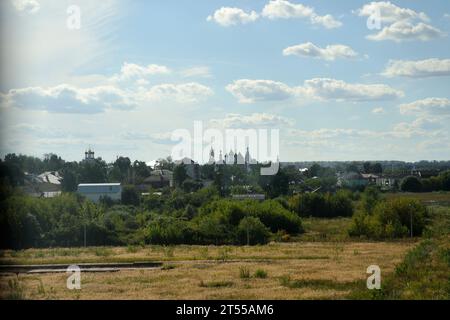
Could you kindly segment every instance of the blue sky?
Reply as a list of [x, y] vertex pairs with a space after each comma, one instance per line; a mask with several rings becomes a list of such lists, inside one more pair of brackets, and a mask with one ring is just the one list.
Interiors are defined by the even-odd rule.
[[[0, 104], [1, 155], [12, 152], [41, 156], [45, 153], [54, 152], [70, 160], [79, 160], [89, 145], [108, 162], [120, 154], [147, 161], [169, 155], [173, 146], [169, 133], [178, 128], [193, 129], [193, 121], [202, 121], [207, 127], [230, 128], [280, 128], [280, 159], [285, 161], [318, 160], [396, 160], [450, 159], [450, 81], [450, 3], [446, 1], [401, 1], [381, 2], [359, 1], [210, 1], [89, 1], [9, 0], [1, 2], [1, 59]], [[75, 4], [80, 10], [80, 29], [71, 30], [67, 26], [67, 7]], [[369, 29], [366, 22], [370, 16], [380, 22], [379, 29]]]

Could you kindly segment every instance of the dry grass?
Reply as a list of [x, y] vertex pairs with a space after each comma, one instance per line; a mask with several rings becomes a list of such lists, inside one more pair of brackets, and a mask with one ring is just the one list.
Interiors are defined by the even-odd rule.
[[[139, 247], [132, 250], [125, 248], [107, 248], [112, 253], [107, 256], [97, 256], [94, 249], [52, 249], [42, 250], [32, 249], [17, 253], [6, 251], [0, 260], [4, 263], [44, 263], [53, 262], [77, 263], [89, 261], [126, 261], [153, 260], [168, 261], [173, 268], [150, 270], [129, 270], [112, 273], [82, 273], [81, 290], [67, 290], [66, 285], [67, 274], [18, 275], [18, 280], [23, 298], [31, 299], [336, 299], [345, 298], [349, 291], [349, 284], [367, 277], [365, 273], [367, 266], [374, 264], [380, 265], [383, 274], [392, 272], [395, 265], [401, 261], [404, 255], [414, 244], [409, 242], [335, 242], [301, 242], [297, 243], [279, 243], [252, 247], [238, 246], [228, 247], [226, 259], [223, 259], [223, 247], [207, 246], [173, 246], [171, 257], [167, 257], [164, 248], [159, 246]], [[0, 276], [0, 298], [12, 297], [14, 288], [8, 285], [12, 279], [17, 279], [16, 275]], [[240, 271], [242, 267], [247, 268], [251, 274], [262, 268], [267, 273], [267, 278], [250, 277], [241, 280]], [[287, 287], [279, 280], [288, 277], [293, 285]], [[70, 250], [62, 255], [54, 254], [59, 250]]]

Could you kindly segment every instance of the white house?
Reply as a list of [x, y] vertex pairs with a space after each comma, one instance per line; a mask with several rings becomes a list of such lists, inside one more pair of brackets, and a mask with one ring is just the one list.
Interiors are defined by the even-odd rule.
[[101, 197], [108, 197], [113, 200], [121, 200], [122, 187], [120, 183], [88, 183], [86, 184], [79, 184], [77, 192], [82, 195], [94, 202], [99, 202]]

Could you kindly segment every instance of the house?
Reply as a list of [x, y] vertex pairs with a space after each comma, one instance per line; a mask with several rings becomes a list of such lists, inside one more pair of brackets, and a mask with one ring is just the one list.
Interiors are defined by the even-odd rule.
[[141, 190], [146, 189], [150, 187], [157, 189], [167, 187], [172, 187], [173, 185], [173, 172], [169, 170], [163, 169], [159, 169], [157, 170], [153, 170], [150, 175], [151, 176], [147, 177], [139, 187]]
[[186, 157], [182, 159], [174, 161], [174, 164], [178, 166], [179, 165], [184, 164], [186, 172], [186, 173], [190, 178], [194, 180], [198, 180], [200, 177], [200, 167], [198, 163], [197, 163], [193, 160], [189, 158]]
[[34, 197], [40, 197], [49, 198], [57, 196], [61, 194], [61, 186], [62, 178], [57, 171], [49, 171], [38, 175], [33, 174], [25, 173], [24, 185], [22, 189], [25, 193], [30, 195]]
[[94, 202], [99, 202], [100, 198], [107, 197], [111, 199], [116, 201], [121, 199], [122, 187], [120, 183], [84, 183], [78, 185], [77, 192], [82, 195]]
[[390, 190], [395, 188], [396, 187], [397, 187], [399, 179], [395, 177], [389, 176], [381, 176], [376, 179], [376, 185], [382, 189], [380, 190]]
[[380, 177], [374, 174], [363, 174], [365, 173], [361, 174], [362, 178], [367, 180], [368, 184], [375, 185], [377, 180]]
[[363, 175], [358, 172], [349, 172], [338, 176], [338, 179], [337, 186], [342, 187], [344, 187], [352, 189], [356, 189], [363, 188], [368, 185], [369, 181], [362, 176]]

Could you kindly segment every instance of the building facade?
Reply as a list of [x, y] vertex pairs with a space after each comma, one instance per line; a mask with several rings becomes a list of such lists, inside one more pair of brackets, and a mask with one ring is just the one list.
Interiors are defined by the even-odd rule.
[[94, 202], [98, 203], [101, 197], [107, 197], [115, 201], [121, 200], [122, 188], [121, 183], [87, 183], [85, 184], [79, 184], [77, 191], [79, 194], [84, 196]]

